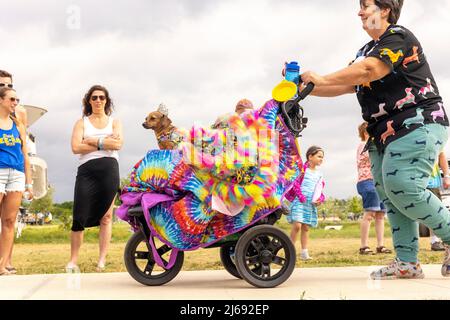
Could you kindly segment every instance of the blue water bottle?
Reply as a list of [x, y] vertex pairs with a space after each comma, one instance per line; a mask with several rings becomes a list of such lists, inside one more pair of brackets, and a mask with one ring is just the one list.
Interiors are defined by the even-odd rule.
[[285, 80], [293, 82], [297, 85], [299, 84], [299, 80], [300, 76], [299, 77], [300, 71], [300, 67], [296, 61], [292, 61], [292, 62], [286, 64], [285, 69]]

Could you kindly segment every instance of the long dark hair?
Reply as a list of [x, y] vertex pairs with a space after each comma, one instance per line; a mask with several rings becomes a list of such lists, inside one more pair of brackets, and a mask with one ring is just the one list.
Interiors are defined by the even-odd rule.
[[[375, 5], [381, 9], [390, 9], [389, 17], [388, 18], [388, 22], [391, 24], [396, 24], [398, 21], [400, 17], [401, 12], [404, 0], [374, 0]], [[365, 0], [360, 0], [360, 5], [365, 3]]]
[[105, 114], [109, 116], [112, 112], [114, 108], [113, 102], [109, 95], [109, 94], [108, 90], [104, 87], [100, 85], [93, 85], [88, 91], [85, 95], [82, 101], [83, 105], [83, 115], [86, 116], [90, 116], [92, 113], [92, 107], [90, 103], [90, 99], [93, 92], [97, 90], [98, 91], [103, 91], [106, 97], [105, 112]]

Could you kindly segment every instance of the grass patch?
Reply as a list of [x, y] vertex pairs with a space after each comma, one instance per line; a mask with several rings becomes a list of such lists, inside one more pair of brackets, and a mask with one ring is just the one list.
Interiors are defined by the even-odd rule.
[[[20, 238], [15, 240], [13, 262], [19, 274], [58, 273], [64, 272], [64, 267], [70, 257], [70, 231], [64, 231], [57, 225], [50, 225], [46, 226], [28, 226], [24, 229]], [[301, 261], [296, 262], [297, 267], [335, 267], [383, 265], [391, 261], [395, 255], [358, 255], [360, 242], [359, 222], [344, 222], [342, 230], [323, 230], [325, 224], [321, 224], [318, 228], [311, 228], [310, 235], [310, 253], [314, 260], [305, 262]], [[106, 272], [126, 272], [123, 260], [124, 247], [132, 234], [128, 223], [116, 222], [113, 226], [113, 237], [108, 254], [108, 258]], [[185, 252], [185, 261], [182, 270], [214, 270], [223, 269], [219, 256], [219, 248], [212, 248]], [[95, 272], [96, 263], [98, 258], [98, 228], [90, 228], [85, 231], [85, 240], [80, 252], [80, 258], [79, 265], [82, 272]], [[424, 264], [442, 263], [442, 252], [434, 252], [430, 250], [429, 238], [421, 238], [419, 260]], [[283, 217], [276, 225], [289, 234], [290, 226]], [[392, 248], [389, 226], [386, 224], [385, 241], [387, 247]], [[369, 245], [374, 249], [376, 245], [374, 228], [372, 225]], [[295, 246], [298, 252], [300, 244], [297, 240]]]

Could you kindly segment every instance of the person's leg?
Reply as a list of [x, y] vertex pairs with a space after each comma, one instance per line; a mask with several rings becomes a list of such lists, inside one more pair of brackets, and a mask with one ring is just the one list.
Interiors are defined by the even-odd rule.
[[[419, 220], [428, 227], [446, 243], [450, 245], [450, 213], [438, 198], [426, 188], [434, 165], [441, 147], [447, 140], [447, 133], [445, 127], [435, 124], [424, 126], [393, 142], [386, 149], [387, 153], [399, 155], [394, 157], [385, 157], [383, 164], [383, 176], [387, 195], [394, 205], [406, 216], [412, 220]], [[416, 262], [418, 250], [418, 226], [416, 222], [413, 229], [410, 225], [397, 225], [398, 231], [402, 236], [396, 244], [398, 257], [403, 261]], [[415, 250], [409, 250], [412, 246]]]
[[377, 246], [380, 247], [384, 247], [384, 217], [385, 213], [383, 212], [377, 212], [375, 215], [375, 228], [377, 240]]
[[370, 229], [371, 222], [374, 216], [374, 212], [372, 211], [369, 211], [365, 212], [360, 224], [361, 240], [361, 244], [360, 249], [368, 248], [369, 229]]
[[[3, 217], [1, 208], [3, 204], [3, 200], [5, 193], [0, 193], [0, 266], [3, 262], [2, 257], [2, 252], [1, 241], [2, 235], [1, 228], [3, 228], [3, 222], [2, 224]], [[0, 269], [0, 274], [4, 273], [2, 272], [8, 273], [6, 270]]]
[[1, 206], [1, 224], [0, 247], [0, 273], [4, 273], [6, 269], [10, 253], [11, 253], [14, 241], [14, 227], [16, 220], [17, 215], [21, 201], [22, 197], [22, 192], [9, 192], [5, 195], [2, 195]]
[[309, 254], [308, 248], [309, 226], [305, 224], [301, 224], [301, 249], [302, 247], [301, 254], [301, 259], [304, 260], [310, 260], [312, 259]]
[[301, 245], [302, 249], [307, 250], [308, 248], [308, 237], [309, 229], [308, 225], [304, 224], [301, 224]]
[[296, 243], [297, 236], [301, 229], [301, 223], [294, 221], [290, 224], [292, 224], [291, 229], [290, 237], [293, 244], [295, 245], [295, 241]]
[[[435, 234], [432, 229], [428, 228], [430, 235], [430, 240], [431, 250], [434, 251], [444, 251], [445, 249], [444, 245], [439, 237], [435, 235]], [[428, 189], [442, 201], [441, 193], [440, 192], [439, 188], [428, 188]]]
[[[406, 249], [401, 246], [403, 234], [399, 232], [400, 230], [397, 226], [402, 225], [406, 226], [401, 230], [406, 231], [408, 227], [414, 229], [414, 221], [402, 214], [400, 210], [390, 201], [386, 194], [383, 176], [383, 163], [384, 157], [389, 157], [393, 155], [389, 154], [380, 154], [374, 145], [370, 145], [369, 152], [370, 160], [372, 165], [371, 170], [374, 179], [376, 191], [387, 211], [387, 215], [391, 226], [392, 236], [397, 257], [392, 263], [387, 266], [374, 271], [370, 275], [372, 279], [390, 279], [400, 277], [419, 278], [423, 278], [423, 273], [419, 265], [415, 263], [411, 264], [407, 262], [402, 262], [398, 256], [398, 252], [401, 248]], [[409, 250], [419, 250], [413, 246], [412, 246]], [[418, 229], [417, 224], [416, 225], [416, 229]]]
[[98, 268], [102, 270], [105, 266], [107, 253], [111, 239], [112, 233], [112, 221], [113, 211], [114, 199], [107, 212], [103, 217], [100, 222], [99, 241], [99, 253]]
[[81, 246], [83, 242], [84, 231], [72, 231], [71, 234], [71, 256], [70, 261], [67, 266], [66, 268], [71, 269], [75, 268], [77, 265], [79, 255], [79, 251]]

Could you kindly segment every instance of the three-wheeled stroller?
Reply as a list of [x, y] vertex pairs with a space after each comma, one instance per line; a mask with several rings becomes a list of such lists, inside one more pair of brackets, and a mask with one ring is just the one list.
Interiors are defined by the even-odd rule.
[[[281, 103], [274, 100], [268, 101], [261, 109], [236, 120], [241, 128], [246, 123], [253, 131], [253, 137], [260, 139], [264, 128], [276, 133], [274, 142], [268, 146], [257, 143], [257, 165], [244, 165], [228, 176], [218, 169], [210, 159], [202, 159], [200, 165], [192, 165], [181, 151], [152, 150], [136, 165], [131, 175], [131, 184], [122, 191], [121, 199], [122, 205], [116, 212], [119, 218], [130, 223], [135, 232], [127, 243], [124, 254], [125, 265], [130, 275], [137, 281], [145, 285], [155, 286], [164, 284], [172, 280], [181, 270], [184, 259], [184, 251], [202, 248], [220, 247], [220, 258], [225, 269], [235, 277], [240, 278], [257, 287], [270, 288], [280, 285], [289, 278], [295, 268], [296, 251], [289, 237], [280, 229], [272, 225], [283, 215], [282, 200], [301, 173], [302, 164], [296, 141], [308, 121], [303, 116], [303, 109], [299, 104], [313, 89], [312, 85], [305, 88], [296, 99]], [[272, 154], [261, 154], [263, 150], [275, 149], [278, 159]], [[201, 148], [210, 148], [213, 142], [206, 143], [203, 138]], [[207, 152], [218, 155], [217, 148]], [[225, 212], [230, 208], [239, 213]], [[191, 138], [198, 132], [190, 131]], [[217, 207], [225, 208], [222, 213]], [[247, 145], [253, 142], [246, 140]]]

